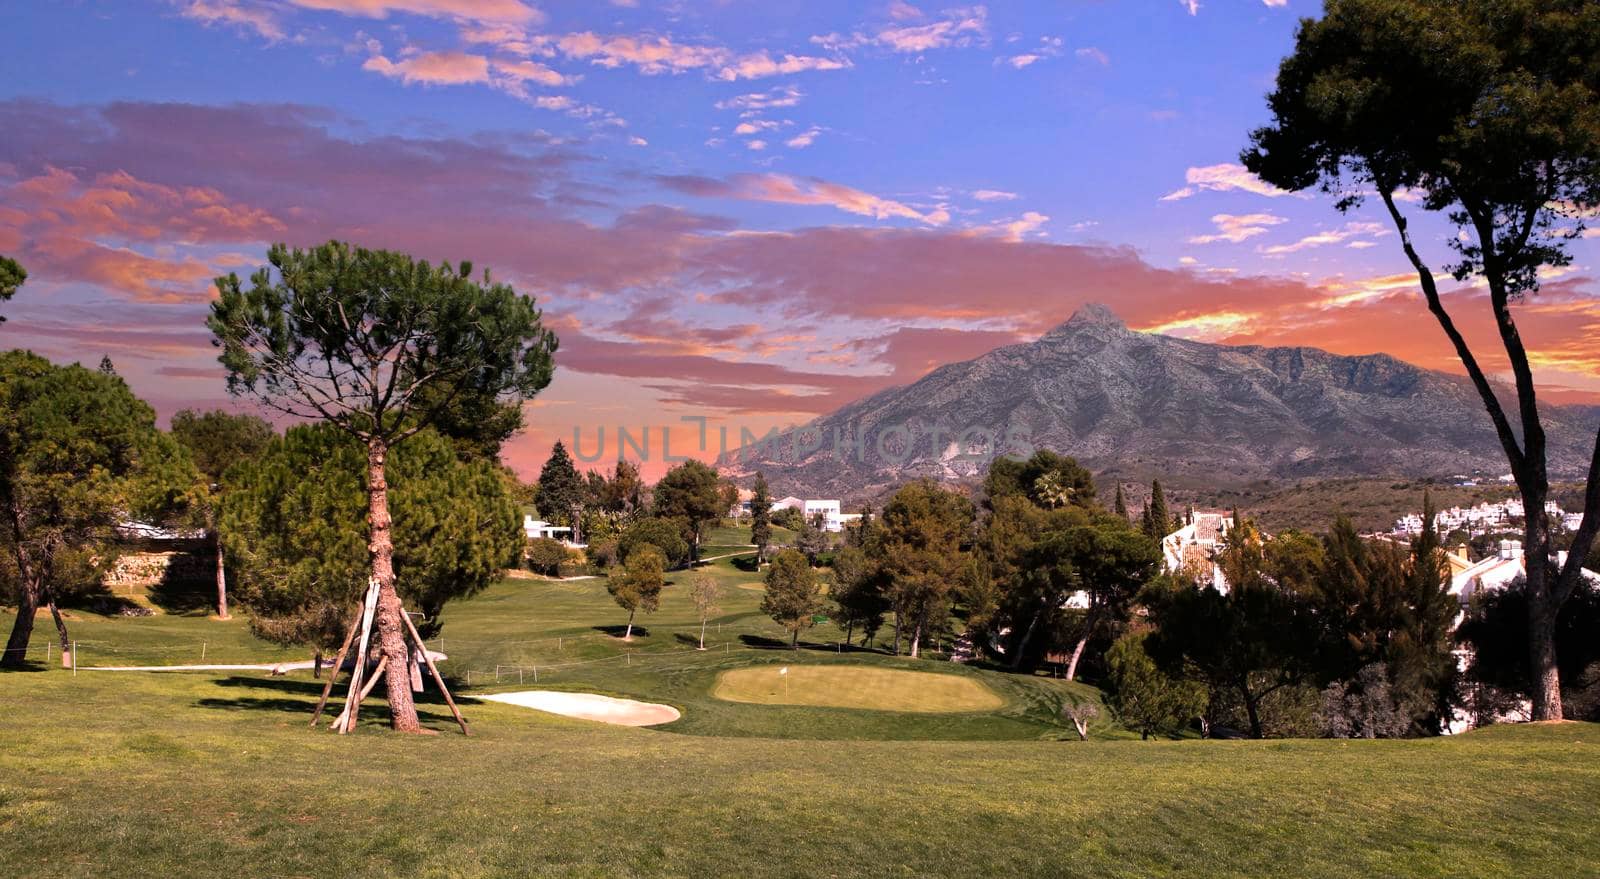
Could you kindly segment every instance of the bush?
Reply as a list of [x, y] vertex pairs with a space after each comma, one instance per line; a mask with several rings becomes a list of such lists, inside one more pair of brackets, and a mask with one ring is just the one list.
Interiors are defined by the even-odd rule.
[[1362, 668], [1354, 681], [1334, 681], [1321, 692], [1321, 716], [1324, 735], [1335, 738], [1397, 738], [1405, 736], [1411, 727], [1411, 718], [1419, 713], [1414, 706], [1405, 705], [1392, 688], [1388, 668], [1381, 663], [1373, 663]]
[[601, 569], [607, 569], [619, 564], [621, 559], [620, 543], [617, 539], [598, 542], [591, 542], [586, 551], [587, 558], [590, 564]]
[[1155, 734], [1175, 734], [1201, 715], [1208, 702], [1206, 687], [1200, 683], [1170, 676], [1161, 671], [1144, 650], [1145, 634], [1128, 634], [1117, 640], [1109, 652], [1107, 658], [1112, 688], [1111, 703], [1124, 725], [1139, 732], [1146, 739]]
[[770, 521], [775, 526], [782, 527], [795, 532], [801, 531], [805, 526], [805, 519], [801, 510], [791, 507], [786, 507], [773, 511]]
[[530, 569], [548, 576], [558, 576], [560, 567], [569, 560], [570, 555], [566, 546], [557, 540], [549, 538], [536, 538], [529, 541], [524, 553]]
[[685, 527], [682, 519], [647, 517], [637, 521], [628, 527], [619, 541], [618, 553], [619, 561], [624, 564], [631, 555], [646, 545], [654, 546], [662, 553], [669, 568], [677, 568], [687, 563], [690, 557], [690, 547], [684, 536]]

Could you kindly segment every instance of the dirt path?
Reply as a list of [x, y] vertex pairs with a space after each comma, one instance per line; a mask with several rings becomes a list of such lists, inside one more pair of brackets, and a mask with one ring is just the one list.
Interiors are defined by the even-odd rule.
[[[80, 666], [78, 671], [141, 671], [156, 672], [179, 671], [268, 671], [274, 674], [284, 674], [290, 671], [313, 669], [314, 659], [280, 663], [238, 664], [199, 664], [136, 666]], [[447, 659], [447, 655], [440, 652], [429, 650], [428, 655], [436, 664]], [[333, 659], [324, 659], [324, 668], [331, 668]]]
[[753, 547], [751, 550], [731, 553], [699, 559], [695, 563], [696, 565], [710, 562], [722, 559], [751, 554], [755, 551]]

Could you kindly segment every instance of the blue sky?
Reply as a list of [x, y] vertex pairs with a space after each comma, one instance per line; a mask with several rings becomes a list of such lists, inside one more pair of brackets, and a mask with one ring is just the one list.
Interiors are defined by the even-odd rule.
[[[1089, 0], [962, 6], [927, 3], [543, 3], [507, 0], [191, 0], [145, 2], [19, 3], [0, 37], [0, 120], [12, 134], [0, 148], [0, 250], [22, 258], [34, 277], [8, 310], [7, 339], [59, 359], [96, 360], [105, 352], [160, 410], [228, 403], [201, 326], [212, 275], [259, 264], [268, 241], [308, 244], [331, 237], [485, 265], [539, 298], [564, 341], [558, 381], [529, 412], [531, 429], [507, 453], [514, 466], [530, 468], [554, 438], [618, 418], [670, 425], [687, 413], [754, 427], [797, 422], [941, 363], [1040, 334], [1087, 301], [1106, 301], [1133, 326], [1231, 342], [1317, 345], [1355, 354], [1383, 350], [1438, 368], [1454, 368], [1442, 339], [1406, 319], [1423, 317], [1393, 235], [1374, 212], [1341, 217], [1323, 197], [1292, 196], [1261, 185], [1235, 165], [1299, 18], [1319, 12], [1312, 0]], [[1586, 341], [1600, 325], [1584, 240], [1576, 263], [1527, 317], [1543, 375], [1575, 397], [1600, 391]], [[1423, 222], [1443, 263], [1442, 225]]]

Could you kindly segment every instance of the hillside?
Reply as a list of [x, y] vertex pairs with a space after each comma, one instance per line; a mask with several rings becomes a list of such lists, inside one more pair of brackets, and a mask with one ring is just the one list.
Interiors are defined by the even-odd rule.
[[[923, 476], [956, 481], [973, 479], [983, 471], [985, 435], [995, 436], [1000, 452], [1047, 448], [1077, 457], [1105, 480], [1145, 481], [1156, 475], [1181, 488], [1238, 488], [1265, 480], [1292, 482], [1309, 478], [1396, 476], [1415, 478], [1500, 474], [1506, 469], [1498, 442], [1475, 391], [1464, 377], [1423, 369], [1382, 354], [1346, 356], [1306, 347], [1225, 346], [1129, 330], [1106, 306], [1090, 305], [1034, 342], [1000, 348], [972, 360], [942, 366], [911, 385], [891, 388], [841, 408], [773, 441], [732, 452], [718, 464], [736, 478], [763, 470], [776, 493], [867, 499], [902, 481]], [[1546, 406], [1553, 476], [1576, 475], [1586, 464], [1600, 407]]]

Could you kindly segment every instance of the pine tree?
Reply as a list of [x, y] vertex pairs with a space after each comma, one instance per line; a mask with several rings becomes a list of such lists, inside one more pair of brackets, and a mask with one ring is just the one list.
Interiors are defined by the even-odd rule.
[[270, 423], [258, 416], [229, 413], [219, 409], [202, 414], [189, 408], [174, 413], [171, 422], [171, 434], [187, 451], [205, 482], [195, 490], [192, 509], [198, 525], [211, 532], [216, 551], [217, 617], [222, 620], [229, 619], [225, 557], [221, 532], [218, 526], [221, 496], [224, 491], [223, 474], [236, 463], [253, 459], [262, 453], [274, 439], [274, 431]]
[[707, 525], [719, 519], [724, 511], [717, 472], [701, 461], [689, 460], [670, 469], [655, 486], [652, 511], [655, 515], [679, 520], [686, 525], [686, 536], [693, 551], [697, 552]]
[[553, 523], [573, 528], [573, 538], [578, 540], [580, 536], [576, 530], [586, 492], [584, 480], [577, 471], [563, 443], [557, 439], [540, 472], [535, 500], [535, 504], [541, 516]]
[[[366, 455], [360, 443], [327, 425], [296, 426], [258, 455], [231, 468], [217, 519], [240, 599], [251, 610], [251, 630], [274, 643], [335, 647], [369, 581], [365, 487]], [[495, 465], [485, 461], [460, 461], [448, 439], [428, 429], [395, 450], [386, 468], [389, 495], [395, 511], [393, 527], [395, 586], [408, 607], [423, 614], [417, 626], [425, 638], [439, 631], [442, 609], [449, 600], [471, 596], [496, 580], [522, 549], [524, 539], [509, 489]]]
[[630, 641], [635, 617], [639, 609], [651, 614], [657, 609], [661, 592], [665, 584], [664, 575], [666, 559], [662, 552], [652, 545], [646, 545], [630, 554], [620, 569], [614, 569], [607, 578], [607, 589], [619, 606], [630, 612], [623, 641]]
[[[0, 256], [0, 303], [11, 299], [27, 278], [27, 272], [19, 263], [8, 257]], [[5, 318], [0, 315], [0, 323], [5, 323]]]
[[775, 556], [765, 579], [766, 591], [761, 604], [761, 610], [783, 627], [791, 632], [791, 647], [798, 649], [798, 632], [814, 624], [814, 617], [823, 607], [819, 585], [807, 559], [797, 550], [785, 549]]
[[758, 472], [755, 479], [751, 504], [752, 517], [751, 532], [752, 543], [758, 548], [758, 559], [762, 556], [771, 540], [771, 501], [768, 486], [763, 474]]
[[1114, 505], [1114, 513], [1125, 521], [1127, 521], [1129, 517], [1122, 483], [1118, 482], [1116, 489]]
[[65, 657], [71, 649], [67, 626], [58, 604], [64, 589], [76, 581], [95, 582], [112, 553], [115, 526], [128, 515], [148, 520], [165, 516], [195, 482], [193, 466], [175, 442], [155, 428], [155, 411], [133, 395], [121, 379], [75, 365], [61, 367], [24, 350], [0, 353], [0, 513], [7, 523], [4, 547], [13, 556], [16, 615], [0, 666], [23, 667], [38, 608], [47, 608], [53, 618]]
[[[328, 422], [363, 443], [367, 454], [366, 486], [370, 578], [377, 588], [376, 630], [389, 667], [400, 670], [409, 660], [402, 605], [396, 589], [393, 525], [386, 476], [387, 460], [394, 449], [433, 424], [448, 425], [466, 411], [497, 404], [516, 407], [548, 385], [554, 373], [555, 338], [532, 299], [485, 275], [474, 281], [470, 262], [429, 264], [402, 253], [360, 248], [334, 241], [306, 251], [273, 244], [264, 266], [246, 283], [234, 274], [219, 278], [207, 323], [219, 347], [230, 393], [254, 395], [267, 405], [294, 417]], [[408, 680], [393, 672], [385, 676], [392, 727], [404, 733], [422, 733]]]

